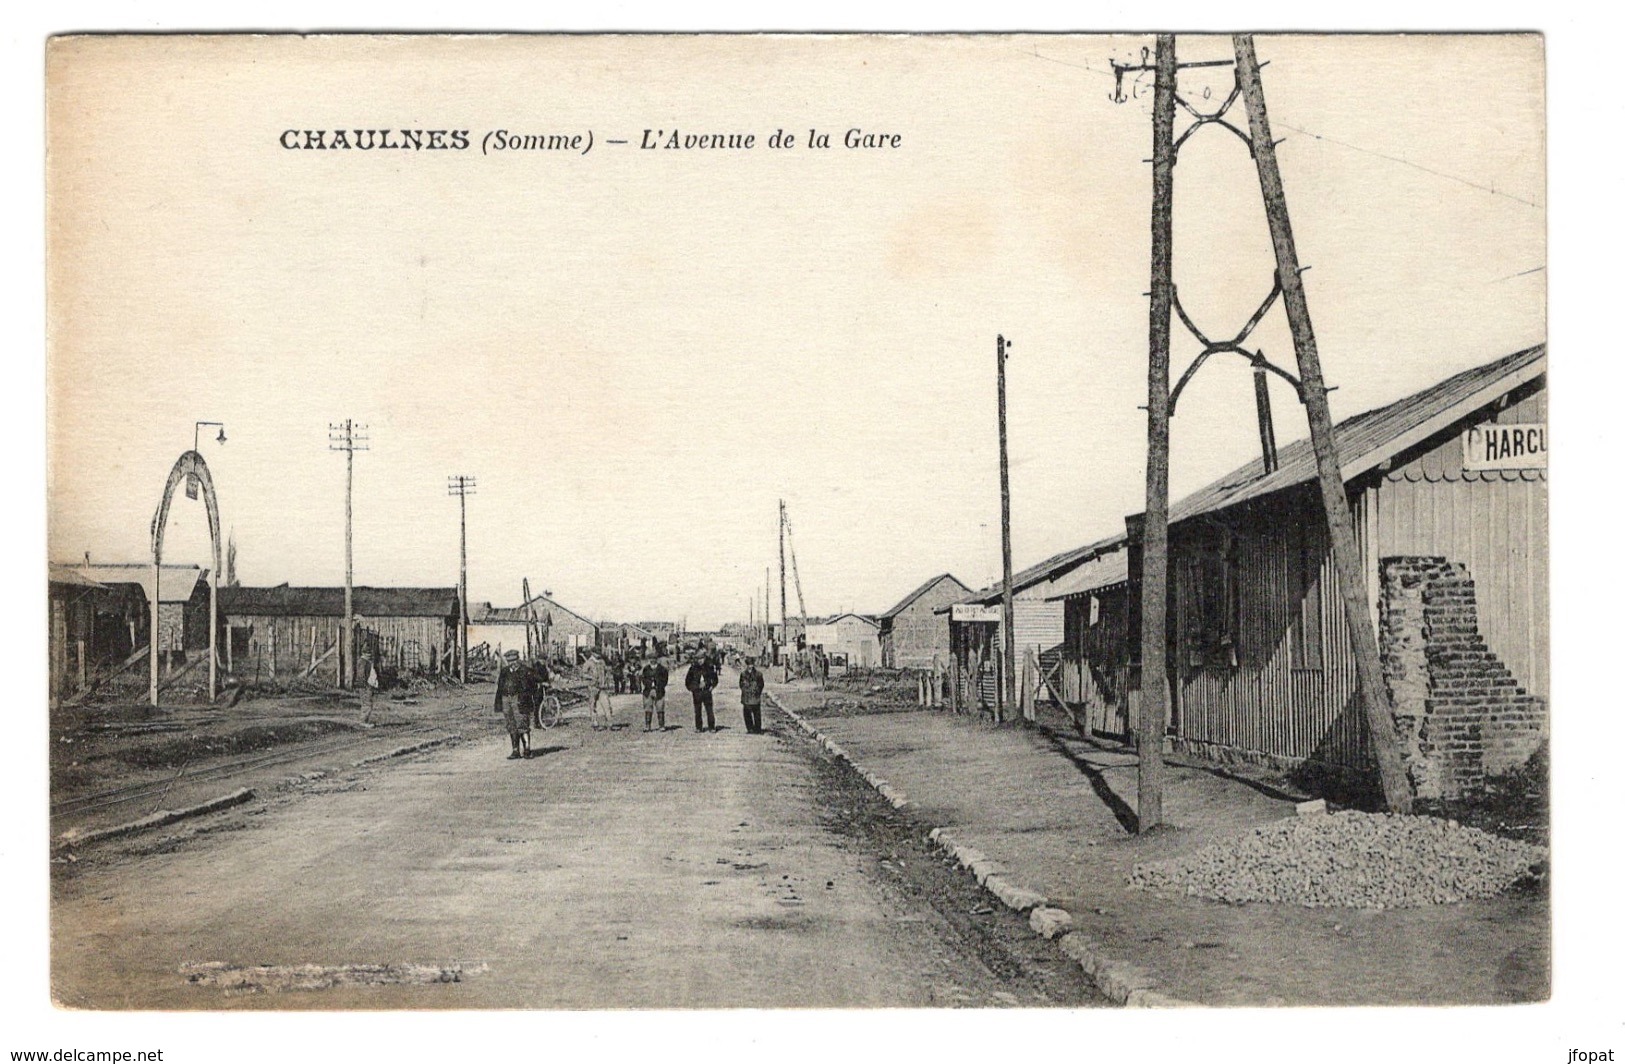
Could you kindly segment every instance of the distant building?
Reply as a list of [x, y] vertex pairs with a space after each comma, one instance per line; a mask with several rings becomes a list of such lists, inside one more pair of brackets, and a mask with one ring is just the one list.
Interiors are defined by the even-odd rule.
[[1098, 554], [1053, 583], [1047, 590], [1046, 599], [1064, 605], [1064, 638], [1058, 682], [1051, 685], [1051, 692], [1065, 703], [1075, 720], [1094, 735], [1126, 741], [1130, 732], [1130, 722], [1139, 709], [1138, 672], [1138, 585], [1129, 586], [1127, 536], [1119, 536], [1098, 545]]
[[654, 638], [652, 634], [635, 624], [608, 622], [600, 622], [598, 626], [598, 645], [603, 651], [623, 654], [641, 653], [653, 645]]
[[[158, 648], [161, 654], [183, 656], [185, 651], [207, 648], [209, 642], [207, 570], [194, 565], [165, 564], [158, 575], [159, 625]], [[124, 588], [130, 595], [138, 592], [149, 619], [139, 625], [139, 638], [146, 643], [150, 624], [150, 603], [154, 595], [154, 567], [149, 563], [83, 563], [56, 567], [60, 569], [69, 569], [107, 588]]]
[[489, 603], [471, 604], [468, 641], [471, 648], [484, 643], [493, 649], [525, 651], [527, 646], [526, 627], [528, 615], [531, 609], [546, 630], [545, 635], [552, 655], [574, 661], [587, 650], [597, 647], [599, 642], [599, 626], [584, 616], [564, 606], [544, 592], [532, 598], [529, 603], [514, 607], [494, 607]]
[[946, 664], [949, 653], [949, 623], [946, 615], [937, 613], [937, 608], [966, 599], [973, 591], [950, 573], [943, 573], [924, 582], [878, 618], [882, 665], [891, 668], [929, 668], [936, 664]]
[[845, 654], [848, 666], [870, 668], [880, 664], [880, 625], [875, 619], [852, 613], [843, 613], [827, 619], [817, 620], [809, 619], [807, 630], [807, 648], [821, 648], [827, 654]]
[[[950, 630], [951, 682], [952, 704], [961, 709], [992, 709], [1000, 700], [999, 678], [1005, 670], [1002, 603], [1003, 581], [935, 611], [948, 618]], [[1049, 696], [1048, 681], [1058, 666], [1064, 635], [1064, 607], [1060, 602], [1049, 600], [1057, 581], [1098, 555], [1108, 540], [1060, 553], [1012, 575], [1013, 627], [1019, 697], [1021, 673], [1029, 656], [1040, 663], [1040, 674], [1031, 678], [1041, 697]], [[1007, 719], [1015, 714], [1015, 707], [1006, 707]]]
[[144, 634], [149, 625], [146, 597], [138, 584], [103, 584], [72, 567], [53, 563], [49, 566], [48, 589], [50, 612], [49, 653], [49, 695], [52, 706], [88, 687], [99, 671], [126, 662], [139, 646], [145, 646]]

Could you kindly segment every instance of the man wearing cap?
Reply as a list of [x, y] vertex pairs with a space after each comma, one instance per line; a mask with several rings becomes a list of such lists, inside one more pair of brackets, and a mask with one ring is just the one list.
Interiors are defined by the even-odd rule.
[[756, 667], [756, 659], [752, 656], [745, 659], [745, 668], [740, 672], [739, 682], [744, 721], [747, 732], [751, 734], [762, 734], [761, 713], [761, 704], [765, 683], [763, 675]]
[[530, 708], [525, 703], [524, 692], [525, 682], [517, 651], [509, 651], [504, 657], [498, 676], [495, 700], [495, 711], [502, 715], [512, 744], [512, 751], [507, 759], [529, 758], [530, 754]]

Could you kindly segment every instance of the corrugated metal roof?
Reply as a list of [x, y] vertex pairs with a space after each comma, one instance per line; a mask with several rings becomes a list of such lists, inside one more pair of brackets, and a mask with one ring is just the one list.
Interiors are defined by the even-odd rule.
[[[135, 584], [140, 586], [148, 602], [153, 599], [153, 566], [149, 563], [88, 563], [68, 566], [80, 575], [104, 585], [113, 584]], [[161, 601], [167, 603], [184, 602], [190, 599], [198, 582], [207, 571], [197, 566], [167, 564], [162, 566], [160, 585]]]
[[1109, 552], [1087, 562], [1058, 579], [1052, 584], [1046, 597], [1049, 602], [1094, 592], [1128, 581], [1128, 552], [1125, 544], [1122, 548]]
[[[486, 602], [478, 614], [471, 608], [471, 623], [514, 624], [526, 623], [528, 617], [524, 604], [514, 607], [493, 607]], [[551, 624], [553, 617], [559, 614], [567, 615], [595, 627], [594, 622], [544, 595], [536, 595], [528, 602], [534, 609], [539, 620]]]
[[106, 585], [69, 566], [56, 563], [48, 563], [48, 579], [50, 583], [61, 584], [92, 589], [105, 587]]
[[[1456, 375], [1392, 404], [1351, 417], [1336, 425], [1336, 435], [1345, 483], [1422, 441], [1520, 385], [1540, 377], [1546, 369], [1546, 345], [1538, 345]], [[1170, 508], [1170, 525], [1317, 479], [1317, 468], [1311, 441], [1303, 438], [1278, 449], [1278, 469], [1265, 476], [1261, 457], [1186, 497]]]
[[[1012, 576], [1012, 586], [1018, 595], [1035, 585], [1055, 579], [1104, 552], [1124, 542], [1127, 534], [1121, 533], [1053, 556]], [[1003, 580], [961, 601], [972, 603], [989, 604], [1002, 598], [1004, 585]]]
[[833, 626], [843, 619], [849, 617], [853, 618], [873, 627], [878, 627], [878, 622], [874, 617], [848, 612], [821, 619], [817, 618], [808, 618], [808, 626]]
[[[340, 587], [295, 587], [281, 585], [273, 587], [225, 587], [220, 590], [219, 603], [222, 612], [244, 616], [344, 616], [344, 589]], [[352, 603], [355, 614], [364, 617], [454, 617], [457, 613], [458, 594], [456, 588], [392, 588], [354, 587]]]
[[878, 616], [880, 620], [887, 620], [892, 619], [912, 605], [918, 598], [935, 587], [939, 583], [944, 580], [948, 580], [957, 585], [962, 595], [967, 595], [971, 593], [971, 589], [950, 573], [943, 573], [931, 578], [915, 589], [890, 609]]

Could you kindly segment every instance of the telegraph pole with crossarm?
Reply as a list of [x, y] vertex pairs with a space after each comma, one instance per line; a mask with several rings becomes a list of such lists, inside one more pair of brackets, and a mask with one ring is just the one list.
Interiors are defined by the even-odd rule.
[[[1251, 35], [1233, 36], [1234, 59], [1176, 63], [1173, 34], [1157, 36], [1155, 63], [1113, 64], [1118, 80], [1117, 102], [1123, 101], [1122, 78], [1125, 73], [1154, 71], [1152, 255], [1147, 477], [1147, 503], [1142, 533], [1141, 596], [1142, 695], [1139, 728], [1140, 774], [1139, 827], [1143, 832], [1161, 822], [1161, 737], [1167, 726], [1168, 486], [1168, 428], [1180, 394], [1203, 363], [1215, 354], [1238, 354], [1252, 364], [1264, 472], [1278, 468], [1266, 373], [1274, 373], [1291, 385], [1306, 409], [1333, 561], [1338, 576], [1356, 672], [1358, 700], [1369, 731], [1385, 805], [1392, 812], [1410, 812], [1412, 799], [1382, 669], [1323, 377], [1299, 264], [1265, 105], [1260, 70]], [[1182, 144], [1205, 126], [1227, 131], [1244, 143], [1255, 163], [1276, 262], [1274, 284], [1251, 317], [1233, 337], [1214, 339], [1203, 333], [1182, 305], [1172, 279], [1172, 173]], [[1202, 110], [1178, 92], [1178, 70], [1194, 67], [1233, 67], [1234, 87], [1216, 110]], [[1249, 337], [1278, 300], [1283, 303], [1297, 359], [1298, 377], [1269, 361]], [[1174, 314], [1203, 348], [1172, 388], [1168, 386], [1171, 319]], [[1246, 131], [1230, 119], [1230, 111], [1239, 101], [1247, 115]], [[1182, 133], [1174, 135], [1176, 108], [1191, 118]]]
[[467, 684], [468, 629], [469, 617], [467, 595], [467, 572], [466, 497], [476, 492], [476, 477], [460, 474], [448, 476], [448, 495], [459, 497], [460, 515], [459, 624], [457, 654], [459, 682]]
[[369, 438], [366, 434], [367, 426], [348, 419], [341, 423], [329, 423], [329, 450], [346, 452], [344, 625], [339, 639], [340, 657], [339, 687], [346, 688], [352, 685], [354, 676], [353, 541], [353, 472], [355, 451], [369, 449]]

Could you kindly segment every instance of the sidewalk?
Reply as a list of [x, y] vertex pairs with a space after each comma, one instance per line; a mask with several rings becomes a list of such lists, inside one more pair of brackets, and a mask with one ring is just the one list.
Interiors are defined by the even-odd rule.
[[1294, 795], [1175, 758], [1169, 765], [1164, 797], [1165, 828], [1143, 838], [1133, 834], [1137, 764], [1133, 753], [1085, 741], [1058, 727], [995, 727], [945, 711], [864, 712], [825, 706], [826, 698], [852, 698], [794, 683], [769, 686], [771, 695], [845, 750], [853, 762], [905, 792], [923, 831], [940, 827], [1007, 870], [1007, 878], [1042, 895], [1072, 915], [1074, 929], [1109, 958], [1145, 970], [1160, 993], [1204, 1005], [1484, 1004], [1542, 1000], [1549, 995], [1549, 906], [1546, 897], [1507, 897], [1410, 909], [1315, 909], [1284, 905], [1239, 905], [1140, 891], [1127, 885], [1135, 863], [1175, 856], [1294, 814]]

